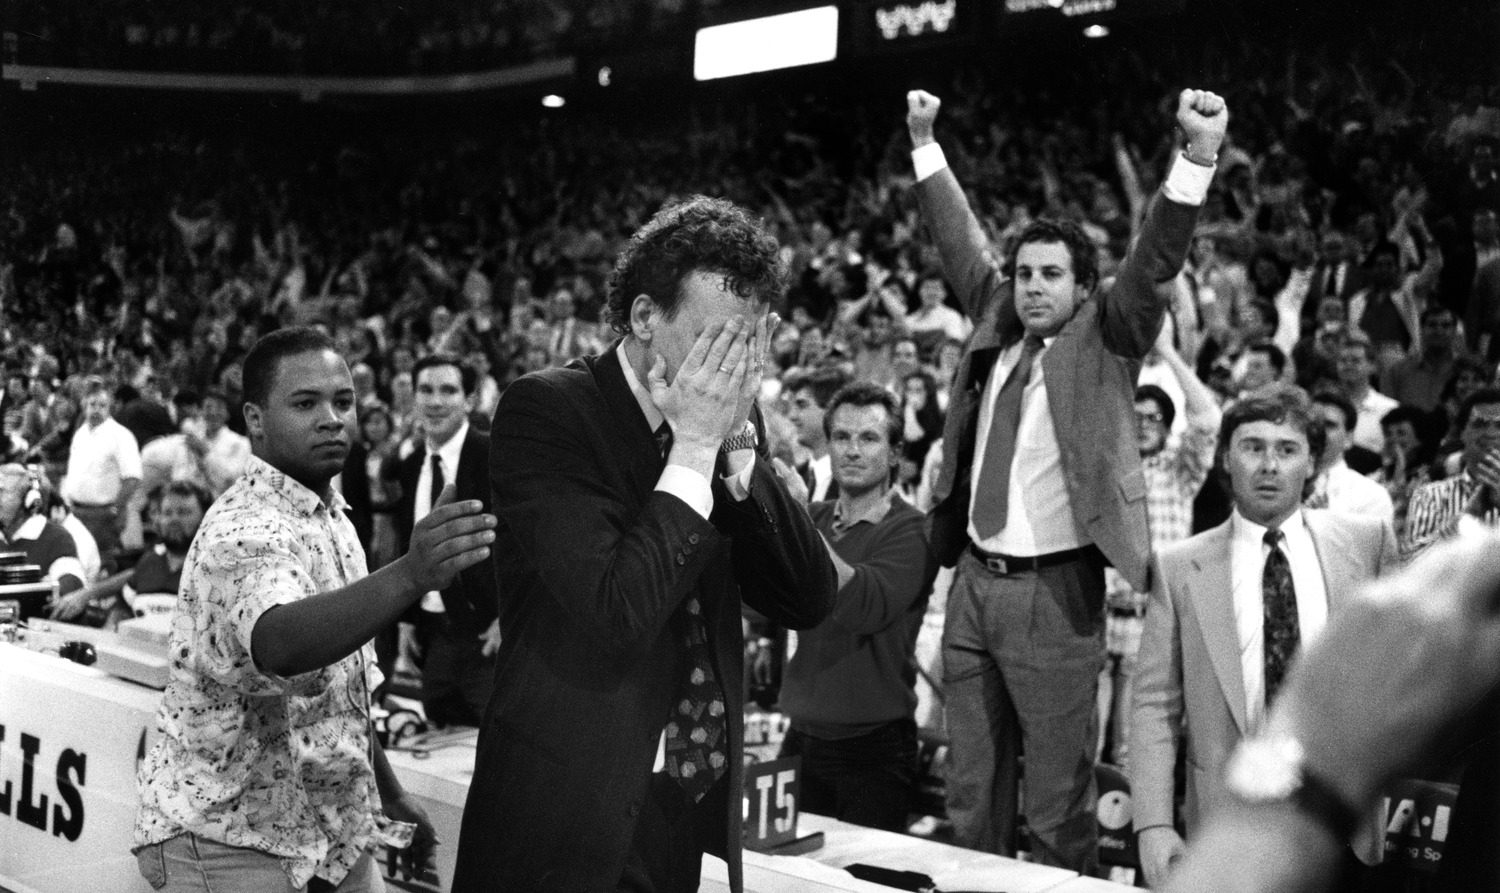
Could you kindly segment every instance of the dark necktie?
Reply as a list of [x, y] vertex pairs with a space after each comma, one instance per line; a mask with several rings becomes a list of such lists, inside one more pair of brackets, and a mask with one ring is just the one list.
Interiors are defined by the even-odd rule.
[[1337, 264], [1327, 267], [1325, 295], [1335, 298], [1338, 294], [1338, 286], [1337, 279], [1338, 269]]
[[1268, 529], [1263, 540], [1269, 548], [1263, 571], [1263, 638], [1265, 693], [1266, 705], [1270, 705], [1287, 673], [1291, 661], [1300, 641], [1300, 634], [1295, 589], [1287, 556], [1280, 546], [1282, 535], [1279, 530]]
[[700, 602], [696, 596], [689, 596], [683, 604], [681, 629], [689, 664], [688, 677], [680, 683], [665, 730], [666, 769], [694, 802], [698, 801], [723, 774], [727, 766], [725, 700], [713, 668], [712, 655]]
[[654, 438], [659, 452], [664, 460], [669, 453], [672, 445], [673, 437], [669, 424], [664, 420], [654, 431]]
[[1023, 339], [1021, 355], [997, 395], [993, 417], [984, 450], [980, 479], [971, 518], [981, 539], [987, 539], [1002, 531], [1006, 522], [1010, 472], [1015, 452], [1015, 443], [1020, 420], [1023, 393], [1032, 373], [1035, 358], [1044, 344], [1040, 337], [1029, 334]]
[[431, 458], [431, 481], [429, 507], [429, 513], [436, 507], [441, 493], [446, 483], [439, 453], [432, 453]]

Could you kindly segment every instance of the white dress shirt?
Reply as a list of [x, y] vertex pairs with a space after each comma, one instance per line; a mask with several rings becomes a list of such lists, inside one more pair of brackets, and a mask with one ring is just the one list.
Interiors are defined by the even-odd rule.
[[[989, 539], [980, 537], [971, 518], [968, 533], [974, 543], [984, 550], [1015, 556], [1031, 556], [1077, 548], [1089, 542], [1074, 520], [1061, 463], [1061, 455], [1048, 400], [1042, 360], [1055, 338], [1043, 338], [1043, 348], [1035, 354], [1032, 372], [1023, 392], [1012, 467], [1008, 482], [1006, 526]], [[1024, 343], [1019, 340], [1000, 353], [984, 389], [976, 431], [976, 444], [971, 479], [971, 507], [980, 500], [979, 485], [983, 475], [984, 444], [989, 442], [998, 392], [1020, 358]]]
[[[443, 445], [435, 449], [430, 442], [426, 443], [426, 454], [420, 468], [414, 495], [413, 516], [414, 525], [432, 511], [432, 456], [436, 454], [442, 467], [445, 484], [455, 483], [463, 445], [469, 428], [469, 424], [466, 419], [455, 434]], [[433, 613], [445, 613], [445, 608], [439, 591], [432, 590], [425, 593], [421, 601], [421, 610]]]
[[139, 449], [134, 434], [110, 416], [96, 426], [81, 424], [72, 438], [66, 474], [60, 489], [61, 493], [71, 504], [92, 507], [112, 505], [116, 502], [124, 479], [141, 479], [142, 469]]
[[1394, 524], [1394, 505], [1387, 489], [1372, 479], [1353, 470], [1341, 457], [1326, 473], [1317, 485], [1327, 496], [1327, 508], [1336, 512], [1379, 518]]
[[[1247, 716], [1252, 731], [1258, 728], [1266, 713], [1263, 645], [1264, 621], [1263, 572], [1269, 550], [1263, 540], [1267, 528], [1248, 520], [1235, 508], [1231, 516], [1231, 590], [1246, 698]], [[1322, 631], [1328, 616], [1327, 593], [1320, 560], [1300, 509], [1281, 525], [1283, 550], [1287, 556], [1296, 593], [1300, 640], [1299, 653], [1313, 642]]]

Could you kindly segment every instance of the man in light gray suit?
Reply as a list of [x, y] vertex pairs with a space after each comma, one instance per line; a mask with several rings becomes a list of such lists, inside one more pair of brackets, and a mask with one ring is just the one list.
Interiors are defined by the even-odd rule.
[[[1294, 655], [1320, 633], [1329, 616], [1366, 580], [1398, 565], [1399, 553], [1390, 521], [1302, 508], [1302, 502], [1325, 441], [1320, 419], [1303, 391], [1283, 385], [1237, 402], [1223, 417], [1218, 458], [1230, 478], [1234, 500], [1232, 518], [1217, 527], [1160, 551], [1141, 643], [1132, 721], [1130, 781], [1143, 870], [1151, 887], [1159, 887], [1184, 846], [1174, 823], [1174, 769], [1180, 739], [1186, 748], [1185, 826], [1191, 836], [1204, 813], [1238, 792], [1224, 782], [1226, 763], [1237, 742], [1259, 728]], [[1358, 856], [1367, 863], [1379, 862], [1381, 837], [1373, 827], [1359, 837]]]

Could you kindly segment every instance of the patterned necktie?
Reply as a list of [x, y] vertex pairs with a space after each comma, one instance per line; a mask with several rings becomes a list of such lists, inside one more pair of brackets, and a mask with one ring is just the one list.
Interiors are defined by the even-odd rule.
[[1031, 377], [1035, 359], [1044, 343], [1039, 336], [1028, 334], [1023, 340], [1021, 355], [997, 395], [994, 413], [984, 451], [978, 490], [972, 512], [975, 528], [982, 539], [987, 539], [999, 533], [1006, 524], [1010, 473], [1013, 462], [1024, 390]]
[[1291, 661], [1300, 641], [1300, 633], [1295, 590], [1289, 562], [1285, 553], [1280, 546], [1282, 535], [1279, 530], [1268, 529], [1263, 540], [1269, 548], [1263, 571], [1263, 650], [1266, 705], [1270, 705], [1286, 675]]
[[690, 596], [683, 604], [682, 632], [690, 667], [689, 676], [680, 684], [665, 731], [666, 769], [694, 802], [698, 801], [724, 773], [727, 763], [725, 703], [722, 690], [714, 672], [711, 652], [701, 606], [696, 596]]
[[446, 483], [440, 455], [434, 452], [431, 456], [431, 481], [429, 507], [429, 512], [437, 506], [439, 497]]

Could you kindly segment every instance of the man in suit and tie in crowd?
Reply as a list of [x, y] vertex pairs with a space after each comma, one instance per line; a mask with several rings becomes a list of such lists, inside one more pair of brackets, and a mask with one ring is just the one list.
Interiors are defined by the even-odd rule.
[[758, 222], [730, 202], [697, 196], [661, 209], [625, 244], [610, 279], [610, 325], [624, 338], [602, 355], [524, 376], [506, 390], [493, 421], [490, 471], [499, 533], [495, 550], [503, 641], [464, 816], [454, 891], [697, 890], [704, 852], [726, 859], [732, 890], [741, 890], [743, 688], [742, 602], [781, 625], [805, 630], [824, 620], [832, 608], [838, 579], [823, 540], [760, 450], [761, 417], [756, 404], [773, 328], [768, 306], [785, 288], [777, 243]]
[[[459, 573], [444, 591], [428, 591], [402, 622], [402, 644], [422, 662], [422, 706], [428, 721], [438, 725], [479, 725], [493, 688], [495, 658], [500, 642], [493, 556]], [[402, 495], [397, 507], [397, 527], [404, 555], [415, 524], [427, 515], [446, 483], [454, 482], [459, 500], [479, 500], [488, 512], [491, 492], [487, 473], [489, 438], [469, 425], [468, 414], [474, 402], [476, 372], [453, 355], [433, 354], [418, 360], [413, 370], [416, 409], [424, 433], [421, 443], [399, 466]]]
[[1104, 660], [1102, 608], [1105, 564], [1113, 564], [1135, 589], [1146, 589], [1149, 546], [1146, 501], [1133, 405], [1138, 370], [1161, 328], [1166, 306], [1155, 287], [1181, 270], [1229, 116], [1221, 98], [1207, 91], [1185, 90], [1175, 115], [1186, 139], [1111, 287], [1098, 290], [1096, 247], [1071, 223], [1042, 220], [1022, 231], [1003, 273], [932, 132], [940, 101], [920, 90], [908, 94], [908, 117], [921, 213], [940, 251], [946, 277], [975, 328], [956, 373], [945, 430], [944, 461], [929, 519], [929, 539], [940, 562], [958, 569], [948, 602], [943, 649], [947, 720], [952, 743], [947, 805], [960, 845], [1007, 854], [1015, 852], [1020, 751], [1024, 745], [1030, 850], [1037, 861], [1089, 873], [1097, 868], [1094, 764], [1098, 675]]
[[824, 421], [826, 409], [831, 399], [849, 380], [849, 376], [838, 367], [823, 367], [795, 376], [786, 381], [785, 390], [789, 395], [787, 416], [795, 428], [798, 444], [808, 451], [809, 457], [805, 464], [799, 463], [797, 470], [808, 488], [810, 501], [815, 502], [834, 499], [840, 494], [833, 468]]
[[568, 287], [559, 287], [553, 294], [549, 303], [551, 312], [549, 351], [554, 363], [561, 364], [578, 357], [598, 352], [601, 346], [596, 325], [576, 318], [576, 298]]
[[1330, 227], [1323, 234], [1319, 242], [1318, 259], [1312, 271], [1302, 309], [1303, 330], [1314, 329], [1315, 319], [1320, 303], [1327, 298], [1337, 299], [1341, 305], [1347, 305], [1349, 298], [1364, 287], [1365, 272], [1353, 261], [1348, 237], [1337, 229]]
[[[1186, 748], [1185, 826], [1191, 838], [1203, 816], [1227, 798], [1223, 769], [1237, 742], [1258, 730], [1297, 650], [1312, 641], [1361, 583], [1395, 567], [1401, 560], [1389, 518], [1349, 515], [1303, 508], [1325, 440], [1323, 419], [1300, 389], [1280, 386], [1239, 401], [1226, 412], [1220, 431], [1219, 461], [1230, 481], [1235, 507], [1228, 522], [1158, 552], [1141, 644], [1133, 710], [1130, 778], [1135, 822], [1146, 881], [1158, 888], [1185, 847], [1174, 822], [1174, 773], [1180, 740]], [[1360, 837], [1359, 857], [1370, 865], [1380, 860], [1384, 837], [1373, 827]]]

